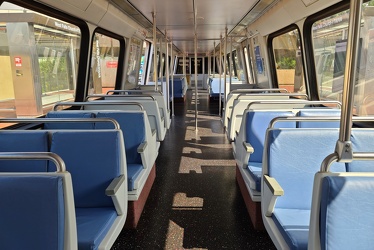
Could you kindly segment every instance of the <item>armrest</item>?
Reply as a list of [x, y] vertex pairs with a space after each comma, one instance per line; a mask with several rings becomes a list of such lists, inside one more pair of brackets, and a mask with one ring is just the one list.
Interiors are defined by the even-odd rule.
[[277, 181], [273, 178], [268, 176], [269, 175], [263, 175], [263, 194], [262, 199], [263, 207], [265, 210], [265, 216], [271, 216], [273, 212], [276, 201], [277, 198], [284, 195], [284, 191]]
[[150, 154], [148, 144], [147, 142], [143, 142], [138, 146], [137, 151], [140, 155], [141, 157], [143, 168], [147, 168], [150, 167]]
[[250, 143], [244, 142], [243, 141], [243, 145], [244, 147], [246, 152], [251, 154], [254, 153], [254, 148], [252, 147]]
[[109, 185], [105, 191], [106, 196], [111, 196], [112, 199], [117, 212], [117, 214], [121, 215], [127, 213], [127, 188], [128, 190], [127, 183], [127, 179], [125, 175], [121, 175], [112, 180], [112, 181]]
[[152, 129], [152, 135], [156, 135], [156, 131], [158, 131], [156, 129]]
[[143, 153], [146, 149], [148, 145], [148, 143], [146, 142], [141, 143], [138, 147], [137, 150], [138, 153]]

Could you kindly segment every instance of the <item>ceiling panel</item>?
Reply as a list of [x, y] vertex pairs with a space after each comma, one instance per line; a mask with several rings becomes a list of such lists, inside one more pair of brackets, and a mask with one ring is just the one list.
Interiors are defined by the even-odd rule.
[[[152, 22], [153, 18], [151, 13], [156, 12], [156, 25], [158, 29], [164, 33], [166, 29], [169, 39], [173, 39], [175, 45], [182, 51], [192, 53], [194, 50], [194, 35], [195, 31], [194, 20], [194, 0], [129, 0], [127, 1], [143, 14], [146, 18]], [[248, 13], [260, 0], [232, 0], [228, 1], [218, 0], [195, 0], [195, 8], [197, 15], [197, 36], [200, 41], [198, 47], [198, 53], [204, 53], [213, 50], [213, 40], [206, 39], [219, 39], [220, 35], [224, 36], [226, 26], [230, 32]]]

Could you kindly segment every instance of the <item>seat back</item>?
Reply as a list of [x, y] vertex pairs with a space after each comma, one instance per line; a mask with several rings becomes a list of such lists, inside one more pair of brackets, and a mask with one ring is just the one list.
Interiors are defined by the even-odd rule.
[[[263, 111], [259, 110], [255, 111], [249, 109], [246, 113], [245, 127], [246, 131], [245, 136], [246, 142], [249, 142], [255, 150], [251, 155], [249, 161], [254, 162], [262, 162], [263, 152], [265, 140], [266, 130], [268, 127], [271, 120], [276, 117], [281, 116], [294, 116], [294, 113], [290, 111]], [[295, 128], [296, 124], [295, 122], [288, 122], [284, 123], [277, 124], [277, 126], [287, 127], [291, 128]]]
[[[243, 116], [244, 112], [248, 107], [248, 105], [254, 102], [274, 100], [288, 100], [289, 96], [284, 95], [266, 94], [253, 94], [246, 96], [241, 96], [241, 99], [236, 99], [233, 104], [232, 109], [230, 114], [230, 106], [225, 108], [228, 109], [229, 117], [227, 125], [227, 135], [229, 140], [235, 140], [235, 131], [239, 131]], [[291, 108], [295, 106], [288, 104], [285, 106], [278, 104], [259, 104], [251, 107], [251, 109], [255, 110], [264, 109], [277, 109], [282, 108], [283, 110], [289, 107]]]
[[[165, 137], [167, 129], [163, 120], [160, 114], [157, 102], [152, 100], [142, 100], [139, 102], [146, 112], [148, 117], [149, 122], [152, 130], [156, 131], [158, 141], [163, 141]], [[119, 101], [123, 104], [119, 104], [119, 102], [110, 100], [105, 100], [103, 101], [89, 101], [90, 105], [85, 105], [84, 108], [86, 110], [92, 110], [97, 111], [101, 110], [105, 111], [110, 110], [123, 111], [136, 110], [140, 110], [139, 106], [135, 105], [123, 105], [127, 103], [130, 104], [134, 103], [133, 101], [125, 100]]]
[[[142, 164], [141, 157], [137, 150], [138, 146], [145, 141], [145, 134], [144, 113], [133, 113], [110, 111], [97, 112], [97, 118], [102, 118], [106, 117], [113, 118], [119, 123], [123, 134], [125, 139], [126, 160], [128, 164]], [[98, 123], [95, 128], [103, 129], [107, 128], [109, 129], [113, 127], [113, 125], [108, 123]]]
[[[95, 114], [92, 112], [83, 111], [79, 110], [75, 111], [76, 110], [64, 110], [63, 112], [59, 111], [51, 111], [46, 114], [46, 118], [95, 118]], [[94, 129], [95, 125], [94, 123], [89, 123], [91, 122], [83, 123], [66, 122], [62, 123], [45, 123], [44, 125], [44, 129]]]
[[[296, 116], [303, 117], [317, 116], [336, 117], [340, 117], [341, 113], [340, 109], [317, 108], [312, 108], [314, 109], [308, 108], [310, 109], [300, 109]], [[297, 123], [297, 127], [300, 128], [337, 128], [341, 125], [339, 121], [335, 121], [327, 122], [329, 121], [318, 122], [298, 121]]]
[[[44, 131], [26, 131], [14, 130], [10, 131], [2, 130], [0, 133], [0, 152], [47, 152], [49, 148], [48, 147], [48, 132]], [[41, 160], [19, 160], [8, 161], [0, 160], [0, 172], [47, 172], [47, 161]]]
[[374, 216], [370, 215], [374, 208], [374, 203], [372, 202], [372, 195], [374, 192], [374, 173], [317, 173], [314, 182], [314, 188], [312, 208], [310, 222], [308, 249], [371, 249], [373, 244], [374, 234], [373, 226], [374, 224]]
[[[304, 129], [300, 128], [292, 129], [269, 129], [267, 132], [267, 139], [264, 151], [263, 173], [275, 178], [284, 191], [284, 195], [278, 198], [275, 207], [279, 208], [310, 209], [313, 190], [313, 184], [314, 174], [319, 171], [322, 162], [329, 152], [333, 152], [339, 135], [338, 129], [331, 128], [321, 129]], [[339, 172], [345, 172], [345, 167], [344, 163], [337, 163], [332, 166], [332, 171]], [[308, 149], [308, 153], [305, 153], [305, 149]]]
[[[374, 152], [374, 129], [369, 129], [353, 128], [351, 132], [351, 140], [353, 151], [354, 152]], [[374, 165], [372, 161], [351, 161], [353, 162], [346, 163], [348, 173], [349, 172], [374, 172]]]
[[74, 206], [72, 191], [71, 178], [69, 173], [32, 173], [28, 174], [22, 173], [0, 173], [0, 222], [0, 249], [58, 249], [60, 250], [77, 249], [77, 242]]
[[114, 205], [111, 198], [105, 195], [105, 189], [108, 187], [112, 180], [126, 173], [126, 161], [122, 131], [118, 130], [62, 130], [52, 132], [51, 152], [58, 154], [65, 162], [67, 170], [71, 173], [73, 180], [75, 207], [80, 207], [84, 208], [93, 207], [113, 207]]

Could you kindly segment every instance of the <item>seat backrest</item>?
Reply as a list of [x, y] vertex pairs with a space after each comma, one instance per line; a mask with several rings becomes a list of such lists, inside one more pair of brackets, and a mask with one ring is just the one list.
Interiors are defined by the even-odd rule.
[[[124, 136], [127, 163], [132, 164], [140, 164], [142, 163], [140, 155], [137, 151], [138, 146], [145, 141], [145, 134], [144, 113], [133, 113], [110, 111], [97, 112], [97, 118], [102, 118], [106, 117], [113, 118], [120, 124], [120, 127]], [[109, 129], [113, 127], [113, 125], [108, 123], [98, 123], [95, 128], [103, 129], [107, 128]]]
[[[156, 131], [158, 141], [163, 141], [165, 137], [166, 131], [167, 130], [164, 122], [161, 117], [157, 102], [152, 100], [141, 100], [140, 104], [143, 106], [145, 111], [146, 111], [151, 128]], [[117, 104], [118, 102], [110, 100], [105, 100], [103, 101], [91, 101], [89, 105], [85, 105], [84, 108], [86, 110], [93, 110], [97, 111], [102, 110], [104, 111], [109, 110], [125, 111], [134, 110], [140, 110], [138, 105], [125, 105]], [[120, 103], [134, 103], [134, 101], [125, 100], [121, 100]]]
[[125, 173], [126, 169], [126, 159], [122, 132], [119, 130], [62, 130], [58, 131], [52, 131], [51, 151], [59, 155], [65, 162], [67, 171], [71, 173], [73, 181], [75, 207], [113, 207], [114, 205], [111, 198], [105, 195], [105, 190], [113, 179]]
[[[280, 116], [294, 116], [294, 113], [290, 111], [263, 111], [259, 110], [255, 111], [251, 110], [247, 110], [245, 114], [246, 114], [246, 118], [245, 122], [246, 126], [246, 142], [250, 143], [254, 149], [254, 151], [251, 155], [249, 161], [254, 162], [262, 162], [263, 153], [266, 131], [270, 122], [274, 118]], [[294, 128], [296, 126], [295, 122], [288, 122], [284, 123], [280, 123], [278, 126]]]
[[[336, 142], [339, 135], [338, 129], [331, 128], [321, 129], [301, 129], [303, 128], [287, 129], [280, 128], [278, 129], [269, 129], [267, 132], [267, 140], [265, 144], [263, 163], [263, 173], [275, 178], [284, 190], [284, 195], [278, 198], [275, 207], [282, 208], [310, 209], [313, 190], [313, 184], [314, 174], [320, 170], [321, 164], [324, 159], [330, 152], [334, 152]], [[330, 170], [340, 172], [345, 172], [345, 163], [335, 163]]]
[[[69, 173], [45, 173], [19, 174], [1, 173], [0, 176], [0, 249], [77, 249], [76, 232], [74, 205], [72, 194], [71, 179]], [[69, 178], [65, 178], [68, 174]]]
[[[351, 132], [351, 140], [353, 152], [374, 152], [374, 129], [353, 128]], [[374, 165], [372, 161], [351, 161], [353, 162], [346, 163], [348, 172], [374, 172]]]
[[[235, 138], [235, 131], [239, 131], [244, 112], [247, 108], [249, 104], [255, 102], [259, 101], [280, 100], [288, 100], [289, 96], [284, 95], [280, 95], [258, 94], [253, 94], [246, 96], [242, 96], [241, 95], [242, 99], [235, 99], [232, 107], [231, 114], [230, 112], [230, 108], [226, 107], [228, 110], [229, 120], [227, 126], [228, 139], [232, 140]], [[286, 107], [280, 107], [283, 105], [277, 104], [259, 104], [251, 107], [251, 109], [257, 110], [262, 109], [270, 109], [274, 108], [275, 109], [279, 108], [286, 109]], [[295, 105], [291, 105], [287, 105], [292, 108]]]
[[374, 175], [368, 176], [363, 175], [359, 176], [350, 175], [350, 176], [325, 176], [322, 181], [320, 205], [320, 241], [321, 249], [372, 249], [373, 245], [374, 233], [373, 227], [374, 223], [374, 217], [371, 212], [374, 211], [373, 195], [374, 191]]
[[[46, 118], [95, 118], [95, 114], [92, 112], [83, 111], [79, 110], [75, 111], [67, 110], [63, 110], [65, 111], [51, 111], [46, 114]], [[88, 122], [86, 123], [82, 123], [67, 122], [63, 123], [45, 123], [44, 125], [44, 129], [94, 129], [95, 125], [96, 124]]]
[[[317, 108], [309, 108], [307, 109], [302, 109], [297, 112], [297, 116], [304, 117], [317, 116], [336, 117], [340, 117], [341, 113], [340, 109]], [[333, 121], [327, 122], [329, 121], [318, 122], [298, 121], [297, 123], [297, 127], [300, 128], [337, 128], [341, 125], [339, 121]]]
[[[0, 133], [0, 152], [48, 152], [48, 131], [23, 131], [17, 130], [10, 131], [2, 130]], [[8, 161], [0, 160], [0, 172], [47, 172], [47, 161], [41, 160], [16, 160]]]

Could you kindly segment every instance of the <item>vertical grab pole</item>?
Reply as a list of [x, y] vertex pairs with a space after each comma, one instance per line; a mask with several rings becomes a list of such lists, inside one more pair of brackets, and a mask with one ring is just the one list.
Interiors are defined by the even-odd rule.
[[221, 86], [222, 80], [222, 35], [220, 35], [220, 43], [219, 60], [219, 73], [220, 77], [219, 82], [219, 115], [221, 118], [222, 101], [221, 87], [223, 86]]
[[[170, 67], [169, 56], [169, 48], [167, 36], [167, 32], [165, 29], [165, 38], [166, 56], [166, 85], [166, 100], [170, 99], [169, 98], [170, 93], [169, 86], [169, 80], [170, 80], [169, 76], [170, 72], [169, 71]], [[167, 103], [167, 109], [170, 110], [170, 104], [168, 100]]]
[[[173, 58], [173, 42], [171, 39], [171, 51], [172, 65], [171, 82], [172, 99], [172, 116], [175, 116], [174, 111], [174, 72], [175, 60]], [[170, 102], [169, 97], [168, 95], [168, 102]]]
[[196, 132], [198, 130], [197, 126], [198, 120], [198, 110], [197, 112], [198, 104], [197, 106], [198, 99], [197, 86], [198, 82], [197, 75], [197, 35], [195, 31], [194, 44], [194, 52], [195, 62], [194, 66], [195, 74], [194, 72], [195, 76], [194, 75], [195, 79], [195, 128]]
[[153, 22], [153, 43], [154, 47], [153, 52], [154, 52], [153, 59], [154, 59], [153, 66], [154, 64], [153, 80], [155, 83], [155, 90], [157, 91], [158, 89], [157, 84], [158, 80], [157, 69], [157, 40], [156, 23], [156, 13], [154, 12], [152, 12]]
[[213, 79], [215, 76], [215, 67], [216, 69], [215, 64], [215, 51], [216, 43], [214, 40], [214, 44], [213, 57]]
[[233, 41], [232, 43], [233, 38], [231, 36], [230, 39], [230, 62], [229, 60], [230, 78], [228, 92], [232, 91], [231, 90], [232, 80], [233, 75], [234, 63], [233, 55], [232, 50], [232, 45]]
[[227, 81], [227, 76], [226, 78], [227, 72], [227, 66], [226, 68], [227, 62], [227, 40], [228, 30], [226, 26], [225, 30], [224, 51], [224, 60], [223, 64], [224, 70], [224, 102], [224, 110], [226, 107], [226, 103], [227, 95], [226, 91]]
[[348, 31], [347, 45], [344, 78], [343, 93], [342, 108], [340, 126], [339, 139], [337, 142], [335, 150], [339, 157], [339, 162], [350, 162], [353, 157], [352, 145], [350, 140], [354, 97], [354, 91], [356, 75], [356, 70], [359, 50], [358, 49], [360, 34], [361, 18], [362, 6], [363, 0], [350, 0], [350, 11]]

